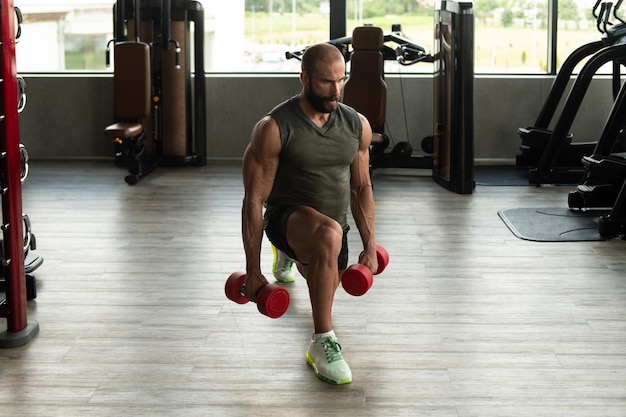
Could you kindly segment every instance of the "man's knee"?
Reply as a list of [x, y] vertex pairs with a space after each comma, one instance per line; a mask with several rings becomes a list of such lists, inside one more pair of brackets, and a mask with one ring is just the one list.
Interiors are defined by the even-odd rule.
[[332, 257], [336, 260], [342, 248], [343, 231], [341, 225], [335, 220], [320, 213], [309, 207], [301, 207], [289, 217], [287, 235], [289, 245], [294, 249], [299, 259], [302, 263], [307, 264], [313, 259], [328, 258]]
[[343, 231], [340, 225], [333, 221], [322, 223], [317, 227], [315, 233], [315, 241], [314, 245], [319, 253], [334, 257], [336, 260], [342, 248]]

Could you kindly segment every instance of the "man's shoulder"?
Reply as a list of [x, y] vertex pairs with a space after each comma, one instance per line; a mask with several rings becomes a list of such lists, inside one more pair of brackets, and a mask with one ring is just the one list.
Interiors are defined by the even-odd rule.
[[359, 114], [357, 110], [351, 106], [339, 101], [338, 105], [338, 109], [344, 113], [349, 115], [353, 117], [358, 117]]
[[285, 100], [274, 107], [268, 114], [269, 115], [276, 117], [276, 115], [278, 115], [282, 113], [286, 113], [293, 112], [295, 109], [294, 104], [294, 100], [296, 100], [298, 96], [295, 96]]
[[361, 128], [363, 122], [363, 118], [361, 114], [357, 110], [350, 106], [343, 103], [338, 103], [338, 107], [337, 109], [340, 116], [343, 120], [345, 120], [355, 128]]

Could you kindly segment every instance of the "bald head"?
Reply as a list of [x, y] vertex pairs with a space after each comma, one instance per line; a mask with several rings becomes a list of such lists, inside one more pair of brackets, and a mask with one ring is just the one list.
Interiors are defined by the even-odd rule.
[[333, 45], [326, 43], [319, 43], [307, 48], [302, 57], [301, 66], [301, 71], [310, 76], [317, 69], [317, 65], [327, 65], [329, 66], [337, 61], [344, 61], [344, 58], [340, 51]]

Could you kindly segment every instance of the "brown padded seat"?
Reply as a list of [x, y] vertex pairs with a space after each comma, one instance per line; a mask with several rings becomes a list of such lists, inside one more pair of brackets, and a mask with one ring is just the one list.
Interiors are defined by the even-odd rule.
[[114, 106], [115, 118], [120, 121], [109, 126], [105, 130], [105, 134], [109, 136], [133, 138], [140, 135], [143, 131], [141, 119], [149, 116], [151, 109], [150, 48], [148, 44], [140, 42], [120, 42], [115, 45], [114, 54], [115, 58], [114, 81]]
[[349, 77], [344, 86], [343, 102], [354, 108], [367, 118], [374, 132], [383, 132], [386, 115], [386, 108], [387, 88], [383, 76], [383, 59], [382, 50], [384, 37], [381, 27], [363, 26], [354, 29], [352, 37], [353, 50], [350, 59], [351, 63]]

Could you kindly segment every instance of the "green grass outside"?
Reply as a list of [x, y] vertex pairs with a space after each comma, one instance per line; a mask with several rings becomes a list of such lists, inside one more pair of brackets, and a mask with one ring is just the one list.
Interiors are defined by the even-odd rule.
[[[476, 21], [475, 40], [475, 67], [479, 69], [515, 72], [545, 72], [547, 67], [547, 32], [545, 28], [539, 29], [515, 27], [506, 28], [485, 26]], [[246, 16], [246, 39], [262, 44], [280, 44], [300, 47], [328, 39], [329, 35], [328, 29], [329, 23], [328, 18], [317, 15], [297, 16], [296, 21], [297, 31], [294, 39], [292, 32], [292, 16], [289, 14], [273, 16], [270, 29], [270, 20], [267, 14], [257, 13], [254, 20], [249, 12]], [[401, 23], [405, 36], [415, 42], [432, 50], [433, 46], [434, 28], [433, 18], [428, 16], [393, 16], [368, 19], [366, 22], [382, 28], [385, 33], [389, 33], [393, 23]], [[558, 33], [558, 64], [562, 63], [569, 53], [582, 44], [600, 39], [600, 35], [594, 27], [586, 30], [568, 29], [560, 29]], [[353, 19], [348, 19], [347, 26], [349, 33], [355, 25]]]

